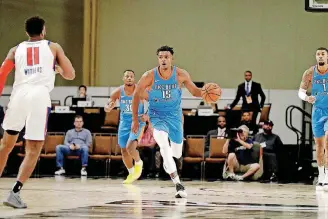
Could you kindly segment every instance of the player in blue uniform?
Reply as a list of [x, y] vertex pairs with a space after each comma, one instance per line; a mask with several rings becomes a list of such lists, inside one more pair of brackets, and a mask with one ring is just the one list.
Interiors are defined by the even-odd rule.
[[[318, 168], [319, 172], [318, 181], [316, 188], [318, 190], [323, 190], [328, 191], [328, 146], [327, 142], [328, 136], [328, 87], [328, 52], [327, 48], [322, 47], [317, 49], [316, 54], [316, 58], [317, 64], [311, 67], [305, 71], [303, 75], [302, 80], [298, 94], [301, 99], [310, 103], [313, 104], [312, 115], [312, 129], [316, 145], [317, 159]], [[311, 84], [312, 86], [312, 91], [310, 97], [306, 93]]]
[[183, 198], [187, 197], [187, 193], [181, 183], [179, 178], [173, 157], [178, 159], [182, 156], [183, 136], [181, 97], [182, 92], [180, 87], [185, 86], [192, 95], [196, 97], [201, 97], [201, 89], [197, 87], [192, 81], [188, 72], [172, 65], [173, 55], [173, 48], [167, 46], [163, 46], [157, 50], [159, 66], [146, 72], [139, 81], [133, 98], [132, 109], [133, 113], [132, 132], [136, 133], [139, 130], [138, 113], [139, 104], [142, 92], [147, 89], [149, 106], [148, 111], [149, 118], [154, 130], [153, 136], [160, 148], [160, 151], [163, 158], [163, 165], [165, 170], [170, 176], [176, 187], [177, 192], [175, 196], [177, 198]]
[[[136, 148], [138, 144], [138, 140], [140, 140], [142, 136], [147, 116], [144, 115], [144, 106], [143, 102], [145, 98], [142, 98], [141, 103], [138, 108], [138, 121], [140, 122], [140, 126], [136, 133], [131, 133], [132, 113], [132, 99], [134, 91], [136, 87], [135, 82], [135, 73], [131, 70], [125, 70], [123, 78], [124, 84], [115, 90], [112, 94], [108, 102], [105, 106], [105, 111], [110, 112], [115, 106], [116, 101], [119, 100], [120, 102], [120, 120], [118, 134], [118, 143], [121, 149], [124, 164], [128, 170], [129, 174], [127, 178], [122, 183], [129, 184], [137, 180], [141, 176], [143, 163]], [[135, 166], [133, 166], [133, 159], [135, 162]]]

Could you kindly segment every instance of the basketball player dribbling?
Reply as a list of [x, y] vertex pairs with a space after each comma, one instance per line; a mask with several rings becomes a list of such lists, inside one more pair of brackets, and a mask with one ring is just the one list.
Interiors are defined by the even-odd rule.
[[[328, 141], [327, 143], [328, 135], [328, 93], [327, 89], [328, 83], [328, 50], [322, 47], [317, 49], [316, 54], [316, 58], [317, 64], [311, 67], [304, 72], [300, 86], [298, 96], [303, 100], [313, 104], [312, 115], [312, 129], [315, 141], [316, 147], [318, 169], [319, 171], [318, 182], [316, 186], [316, 190], [323, 190], [328, 191]], [[311, 84], [312, 88], [311, 96], [308, 96], [306, 93]]]
[[177, 191], [175, 195], [176, 198], [186, 198], [187, 194], [184, 187], [181, 183], [178, 175], [176, 165], [173, 158], [174, 157], [178, 159], [182, 156], [183, 134], [181, 99], [182, 90], [181, 89], [183, 84], [194, 97], [202, 97], [202, 91], [192, 81], [187, 71], [172, 65], [174, 50], [168, 46], [162, 46], [157, 51], [159, 66], [144, 73], [137, 85], [133, 99], [132, 104], [133, 119], [132, 122], [132, 130], [135, 134], [139, 129], [138, 110], [141, 95], [143, 91], [148, 90], [148, 100], [149, 104], [148, 113], [151, 123], [154, 129], [153, 136], [160, 148], [160, 152], [163, 158], [163, 165], [165, 170], [170, 176], [175, 185]]
[[[9, 154], [12, 150], [17, 140], [19, 132], [25, 127], [25, 137], [26, 142], [25, 147], [26, 154], [18, 173], [17, 180], [4, 203], [4, 205], [10, 206], [16, 208], [27, 208], [26, 204], [22, 201], [19, 194], [23, 185], [31, 175], [35, 167], [43, 145], [47, 129], [47, 122], [51, 105], [50, 92], [54, 87], [55, 77], [56, 73], [60, 73], [64, 79], [71, 80], [75, 79], [75, 71], [70, 61], [59, 44], [44, 40], [46, 32], [45, 25], [45, 21], [39, 17], [31, 17], [25, 21], [25, 29], [28, 39], [10, 50], [3, 64], [0, 69], [0, 92], [1, 94], [8, 74], [15, 68], [15, 79], [8, 107], [3, 123], [4, 134], [0, 150], [0, 177], [4, 169]], [[55, 65], [56, 61], [60, 67], [56, 69], [60, 72], [55, 72]]]
[[[125, 184], [129, 184], [135, 181], [141, 176], [143, 164], [137, 149], [138, 142], [141, 138], [144, 130], [145, 125], [145, 121], [147, 118], [144, 114], [144, 105], [142, 100], [138, 110], [140, 125], [139, 129], [136, 134], [131, 132], [132, 114], [132, 97], [136, 87], [135, 82], [135, 73], [131, 70], [124, 71], [123, 80], [124, 84], [115, 90], [112, 94], [108, 102], [104, 107], [105, 112], [110, 112], [115, 106], [116, 101], [120, 99], [120, 120], [118, 134], [118, 143], [121, 149], [124, 164], [128, 170], [129, 174], [127, 178], [122, 182]], [[133, 165], [133, 160], [135, 161], [135, 165]]]

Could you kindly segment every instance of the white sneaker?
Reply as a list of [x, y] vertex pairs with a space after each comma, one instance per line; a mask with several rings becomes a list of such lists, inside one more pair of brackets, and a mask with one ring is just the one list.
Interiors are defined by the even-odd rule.
[[177, 183], [176, 186], [176, 191], [177, 191], [175, 195], [175, 198], [187, 198], [187, 194], [184, 187], [181, 183]]
[[323, 183], [319, 183], [319, 181], [316, 185], [316, 191], [323, 191], [324, 189]]
[[87, 176], [87, 172], [85, 168], [82, 168], [81, 171], [81, 176]]
[[235, 176], [235, 174], [230, 172], [227, 172], [226, 176], [226, 180], [227, 179], [233, 180]]
[[62, 168], [60, 169], [54, 173], [56, 174], [54, 175], [61, 175], [66, 173], [64, 169]]
[[239, 181], [243, 181], [244, 179], [242, 176], [238, 175], [235, 174], [234, 176], [234, 180]]

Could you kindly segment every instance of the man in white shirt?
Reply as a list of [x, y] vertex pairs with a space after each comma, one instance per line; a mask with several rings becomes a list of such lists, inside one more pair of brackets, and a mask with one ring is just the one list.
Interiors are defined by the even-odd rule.
[[211, 136], [217, 136], [216, 138], [220, 139], [224, 139], [226, 136], [226, 118], [223, 116], [219, 116], [217, 121], [217, 125], [218, 125], [217, 129], [211, 130], [207, 133], [207, 136], [205, 142], [205, 157], [209, 157], [209, 152], [210, 140]]

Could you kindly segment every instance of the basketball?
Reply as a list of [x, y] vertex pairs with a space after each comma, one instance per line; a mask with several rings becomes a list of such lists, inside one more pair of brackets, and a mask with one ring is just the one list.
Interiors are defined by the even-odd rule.
[[208, 83], [204, 85], [201, 91], [201, 93], [203, 100], [207, 103], [212, 103], [216, 102], [220, 99], [221, 95], [221, 89], [218, 84], [212, 83]]

